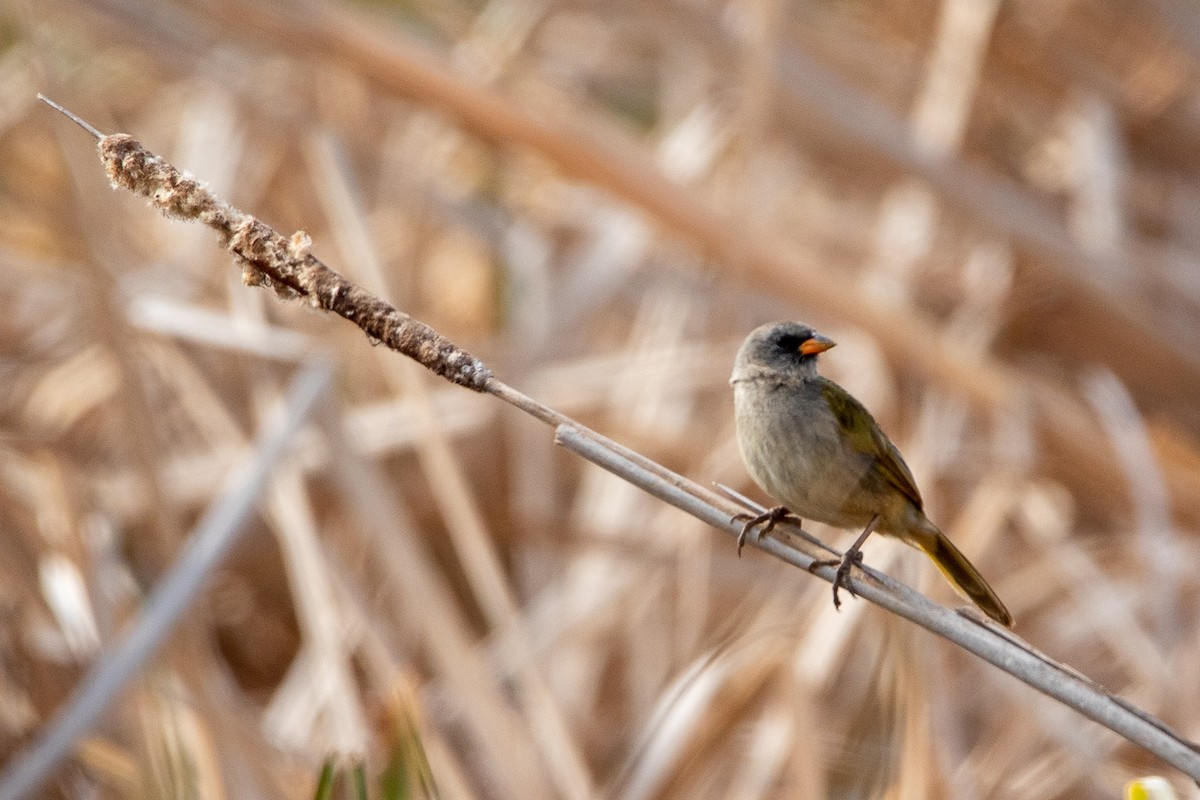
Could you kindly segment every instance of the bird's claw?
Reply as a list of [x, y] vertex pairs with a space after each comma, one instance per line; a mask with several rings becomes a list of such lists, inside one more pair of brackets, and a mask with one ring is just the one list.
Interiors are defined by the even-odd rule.
[[778, 522], [790, 515], [790, 511], [784, 506], [776, 506], [761, 514], [755, 516], [745, 513], [740, 513], [733, 516], [731, 522], [746, 520], [737, 538], [737, 555], [740, 556], [747, 537], [752, 529], [762, 523], [766, 523], [757, 535], [761, 537], [770, 533]]
[[858, 598], [857, 594], [848, 582], [851, 569], [854, 565], [861, 565], [864, 556], [861, 551], [856, 550], [852, 552], [847, 552], [840, 562], [832, 585], [833, 599], [835, 610], [840, 609], [839, 589], [844, 588], [853, 597]]
[[863, 564], [863, 555], [861, 550], [856, 550], [847, 551], [841, 559], [815, 560], [809, 566], [807, 571], [812, 572], [821, 567], [837, 567], [832, 584], [834, 610], [840, 610], [841, 603], [838, 590], [844, 588], [852, 597], [860, 597], [848, 583], [850, 572], [853, 566]]

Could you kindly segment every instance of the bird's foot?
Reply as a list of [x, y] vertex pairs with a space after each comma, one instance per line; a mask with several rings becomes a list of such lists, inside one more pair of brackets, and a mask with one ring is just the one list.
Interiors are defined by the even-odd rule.
[[739, 558], [749, 532], [755, 527], [763, 523], [766, 523], [756, 536], [760, 537], [769, 534], [778, 522], [790, 516], [795, 516], [783, 505], [772, 508], [761, 514], [755, 516], [745, 513], [740, 513], [732, 517], [732, 521], [746, 520], [737, 538], [737, 551]]
[[861, 566], [863, 559], [861, 548], [864, 543], [876, 528], [880, 521], [880, 517], [877, 513], [871, 518], [862, 532], [850, 547], [845, 552], [840, 560], [815, 561], [809, 568], [810, 572], [822, 566], [837, 566], [832, 586], [834, 607], [836, 611], [840, 609], [839, 588], [845, 588], [853, 597], [859, 597], [847, 581], [852, 567], [857, 564]]
[[853, 597], [859, 597], [847, 581], [853, 566], [863, 564], [863, 555], [860, 549], [852, 548], [846, 552], [842, 558], [838, 559], [815, 560], [809, 566], [807, 571], [812, 572], [822, 567], [837, 567], [832, 585], [833, 599], [835, 610], [840, 610], [841, 601], [839, 595], [839, 590], [843, 588]]

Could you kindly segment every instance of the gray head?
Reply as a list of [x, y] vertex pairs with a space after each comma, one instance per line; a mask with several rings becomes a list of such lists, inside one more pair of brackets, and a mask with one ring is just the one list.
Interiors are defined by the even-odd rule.
[[730, 383], [758, 378], [806, 380], [815, 377], [817, 356], [835, 345], [832, 340], [820, 334], [804, 323], [786, 321], [765, 324], [756, 329], [745, 339], [736, 357]]

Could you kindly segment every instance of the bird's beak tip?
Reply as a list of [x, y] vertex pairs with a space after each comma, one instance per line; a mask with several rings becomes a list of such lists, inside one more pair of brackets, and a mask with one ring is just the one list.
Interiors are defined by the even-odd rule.
[[828, 350], [836, 345], [836, 342], [826, 337], [819, 335], [815, 335], [801, 344], [800, 349], [801, 354], [806, 355], [814, 355]]

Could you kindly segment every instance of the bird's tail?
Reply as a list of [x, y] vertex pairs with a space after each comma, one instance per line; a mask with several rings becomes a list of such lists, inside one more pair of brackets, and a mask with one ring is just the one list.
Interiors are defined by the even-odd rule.
[[955, 589], [980, 608], [985, 614], [1006, 627], [1013, 627], [1013, 618], [1002, 602], [979, 572], [944, 534], [935, 530], [937, 536], [922, 536], [915, 542], [931, 559]]

